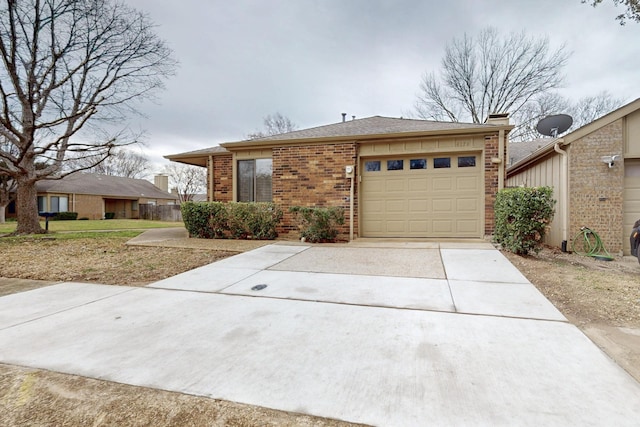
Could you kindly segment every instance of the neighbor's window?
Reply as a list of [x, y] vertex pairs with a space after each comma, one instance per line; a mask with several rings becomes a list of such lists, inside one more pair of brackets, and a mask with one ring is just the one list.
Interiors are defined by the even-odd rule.
[[132, 200], [131, 203], [131, 210], [134, 211], [138, 211], [139, 209], [139, 201], [137, 200]]
[[67, 212], [68, 210], [68, 198], [65, 196], [51, 196], [50, 199], [51, 212]]
[[387, 171], [403, 170], [403, 160], [388, 160], [387, 163]]
[[474, 156], [466, 156], [462, 157], [458, 157], [458, 168], [469, 167], [475, 167], [476, 165], [476, 157]]
[[44, 196], [38, 196], [37, 199], [38, 206], [38, 210], [39, 212], [43, 212], [46, 211], [47, 207], [46, 202], [46, 197]]
[[365, 164], [365, 171], [370, 172], [376, 172], [381, 170], [381, 162], [379, 161], [366, 161]]
[[237, 201], [242, 202], [272, 202], [272, 159], [254, 159], [252, 160], [242, 160], [238, 161]]
[[410, 169], [414, 170], [417, 169], [426, 169], [427, 167], [427, 163], [426, 159], [411, 159], [410, 162]]
[[451, 166], [451, 160], [448, 156], [447, 158], [434, 158], [434, 168], [450, 168]]

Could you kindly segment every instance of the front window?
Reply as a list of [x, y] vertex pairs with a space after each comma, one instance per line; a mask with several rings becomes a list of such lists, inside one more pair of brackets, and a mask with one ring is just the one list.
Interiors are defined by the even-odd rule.
[[67, 212], [68, 210], [68, 198], [65, 196], [51, 196], [50, 199], [50, 211], [53, 212]]
[[237, 198], [239, 202], [272, 202], [272, 159], [253, 159], [251, 160], [242, 160], [238, 161], [238, 179], [237, 190], [238, 196]]
[[38, 211], [40, 212], [44, 212], [47, 210], [46, 201], [46, 197], [44, 196], [39, 196], [37, 197], [38, 207]]

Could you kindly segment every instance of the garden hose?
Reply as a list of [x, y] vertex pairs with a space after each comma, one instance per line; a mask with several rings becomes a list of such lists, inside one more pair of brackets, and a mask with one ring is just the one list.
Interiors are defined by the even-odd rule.
[[579, 232], [574, 238], [572, 244], [572, 248], [574, 252], [580, 255], [593, 257], [593, 258], [606, 261], [611, 261], [614, 259], [605, 248], [598, 234], [587, 227], [582, 227]]

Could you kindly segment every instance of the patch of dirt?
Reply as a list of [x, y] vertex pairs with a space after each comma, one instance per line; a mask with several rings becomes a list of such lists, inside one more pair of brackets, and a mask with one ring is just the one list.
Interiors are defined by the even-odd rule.
[[0, 275], [4, 277], [53, 281], [69, 281], [115, 285], [142, 286], [198, 267], [238, 253], [234, 251], [203, 249], [132, 246], [126, 245], [128, 238], [106, 237], [98, 239], [94, 238], [65, 240], [28, 238], [22, 239], [0, 239], [0, 252], [3, 264]]
[[600, 323], [612, 326], [640, 328], [640, 265], [637, 259], [632, 257], [617, 258], [613, 261], [601, 261], [593, 258], [563, 252], [550, 248], [544, 248], [538, 255], [520, 256], [504, 251], [504, 255], [574, 324], [582, 326], [592, 323]]
[[331, 427], [356, 426], [349, 423], [224, 401], [141, 387], [136, 387], [71, 375], [0, 364], [0, 425], [40, 427], [59, 426], [99, 426], [103, 427], [142, 426], [156, 427], [219, 426], [295, 426]]

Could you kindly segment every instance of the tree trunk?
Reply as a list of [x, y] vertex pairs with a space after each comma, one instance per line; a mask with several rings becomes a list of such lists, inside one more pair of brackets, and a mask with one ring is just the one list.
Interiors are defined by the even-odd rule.
[[7, 205], [0, 205], [0, 224], [4, 224], [6, 221], [6, 209]]
[[17, 179], [17, 198], [16, 202], [17, 212], [17, 224], [16, 234], [41, 234], [46, 232], [40, 225], [38, 211], [36, 186], [34, 181], [22, 177]]

